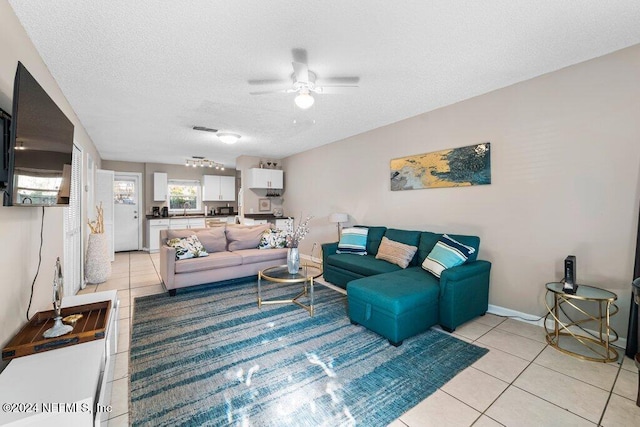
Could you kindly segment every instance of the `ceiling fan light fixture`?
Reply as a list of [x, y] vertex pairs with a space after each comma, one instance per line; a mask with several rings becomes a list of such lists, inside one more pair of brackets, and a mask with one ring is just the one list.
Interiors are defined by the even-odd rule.
[[228, 144], [233, 144], [237, 142], [241, 137], [241, 135], [233, 133], [227, 132], [218, 132], [217, 135], [218, 137], [223, 143]]
[[314, 98], [310, 94], [308, 90], [304, 89], [302, 89], [299, 93], [294, 99], [295, 103], [299, 108], [303, 109], [307, 109], [311, 107], [314, 103], [315, 102]]

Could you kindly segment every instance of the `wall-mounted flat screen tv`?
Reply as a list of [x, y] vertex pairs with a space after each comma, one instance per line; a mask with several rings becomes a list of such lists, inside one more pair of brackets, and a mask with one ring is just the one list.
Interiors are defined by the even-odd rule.
[[16, 206], [64, 206], [69, 205], [74, 126], [25, 67], [19, 61], [14, 82], [13, 106], [9, 147], [9, 179], [4, 204]]
[[8, 160], [9, 146], [10, 132], [11, 116], [0, 108], [0, 189], [4, 189], [8, 181], [8, 177], [9, 159]]

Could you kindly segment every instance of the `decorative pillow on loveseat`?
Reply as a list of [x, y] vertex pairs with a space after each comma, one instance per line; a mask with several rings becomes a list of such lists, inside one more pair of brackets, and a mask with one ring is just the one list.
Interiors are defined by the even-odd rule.
[[195, 258], [208, 256], [208, 254], [195, 234], [188, 237], [176, 238], [170, 239], [167, 241], [167, 245], [176, 248], [176, 260]]
[[196, 230], [196, 235], [208, 253], [222, 252], [226, 250], [227, 246], [227, 242], [225, 232], [225, 226], [217, 226], [219, 227], [214, 227]]
[[388, 239], [387, 237], [383, 237], [375, 258], [383, 260], [397, 265], [402, 268], [406, 268], [413, 258], [418, 248], [415, 246], [409, 245]]
[[287, 234], [286, 231], [277, 229], [273, 230], [272, 229], [268, 229], [263, 232], [259, 246], [259, 249], [266, 249], [285, 248], [286, 244], [286, 238]]
[[346, 228], [342, 230], [342, 232], [336, 253], [343, 254], [347, 253], [352, 254], [363, 255], [367, 254], [366, 248], [368, 232], [368, 228], [358, 227]]
[[422, 264], [422, 268], [430, 272], [435, 276], [439, 278], [443, 270], [462, 264], [475, 252], [474, 248], [465, 245], [453, 239], [445, 233], [438, 241], [433, 249], [425, 259]]
[[261, 225], [229, 227], [226, 230], [226, 235], [228, 242], [228, 251], [234, 251], [244, 249], [253, 249], [258, 248], [264, 231], [270, 228], [271, 224], [259, 224]]

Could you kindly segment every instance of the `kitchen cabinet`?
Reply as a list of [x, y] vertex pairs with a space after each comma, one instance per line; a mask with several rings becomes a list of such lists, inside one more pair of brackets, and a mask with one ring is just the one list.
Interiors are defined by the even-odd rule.
[[160, 242], [159, 234], [161, 230], [172, 229], [181, 229], [202, 228], [206, 228], [206, 222], [204, 217], [199, 217], [195, 218], [175, 218], [153, 219], [147, 220], [147, 232], [149, 244], [149, 253], [159, 252]]
[[158, 172], [154, 172], [153, 183], [153, 201], [167, 201], [168, 182], [168, 178], [167, 173]]
[[168, 229], [170, 225], [170, 219], [151, 219], [146, 222], [148, 223], [147, 232], [149, 244], [149, 252], [158, 252], [160, 247], [159, 234], [160, 230]]
[[235, 201], [236, 192], [235, 189], [235, 176], [203, 175], [203, 201]]
[[181, 229], [202, 228], [206, 227], [205, 217], [200, 217], [198, 218], [171, 218], [170, 220], [169, 229]]
[[247, 177], [248, 187], [254, 189], [283, 189], [283, 171], [274, 169], [252, 168], [247, 170]]

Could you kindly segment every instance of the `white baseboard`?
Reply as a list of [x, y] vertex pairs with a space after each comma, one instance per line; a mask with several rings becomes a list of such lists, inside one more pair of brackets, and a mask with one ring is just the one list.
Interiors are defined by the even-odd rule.
[[318, 264], [322, 264], [322, 260], [321, 258], [313, 257], [309, 255], [304, 254], [300, 254], [300, 258], [305, 260], [313, 262]]
[[529, 314], [503, 307], [489, 304], [487, 312], [498, 316], [514, 318], [514, 320], [522, 321], [530, 324], [534, 324], [542, 327], [544, 319], [539, 316]]
[[[502, 317], [507, 317], [519, 321], [538, 326], [543, 328], [545, 320], [544, 317], [546, 313], [543, 316], [530, 314], [499, 306], [489, 304], [487, 312]], [[341, 293], [346, 294], [345, 290], [325, 281], [322, 276], [318, 280], [319, 283]], [[611, 345], [624, 350], [626, 347], [626, 343], [627, 339], [620, 337], [616, 342]], [[301, 258], [322, 264], [322, 259], [318, 259], [312, 256], [300, 254]], [[571, 328], [570, 330], [578, 334], [581, 332], [579, 328]], [[599, 332], [587, 329], [586, 331], [597, 336]], [[553, 327], [552, 321], [549, 321], [548, 325], [548, 329], [552, 329]]]
[[[507, 308], [490, 304], [488, 308], [487, 313], [493, 314], [499, 316], [512, 318], [515, 320], [535, 325], [540, 327], [544, 327], [545, 318], [543, 317], [521, 312]], [[627, 339], [620, 337], [616, 342], [611, 345], [621, 349], [625, 349]], [[574, 333], [578, 334], [582, 332], [579, 328], [575, 327], [569, 329]], [[547, 329], [551, 329], [554, 327], [552, 319], [547, 324]], [[587, 332], [597, 336], [599, 332], [587, 329], [586, 330]]]

